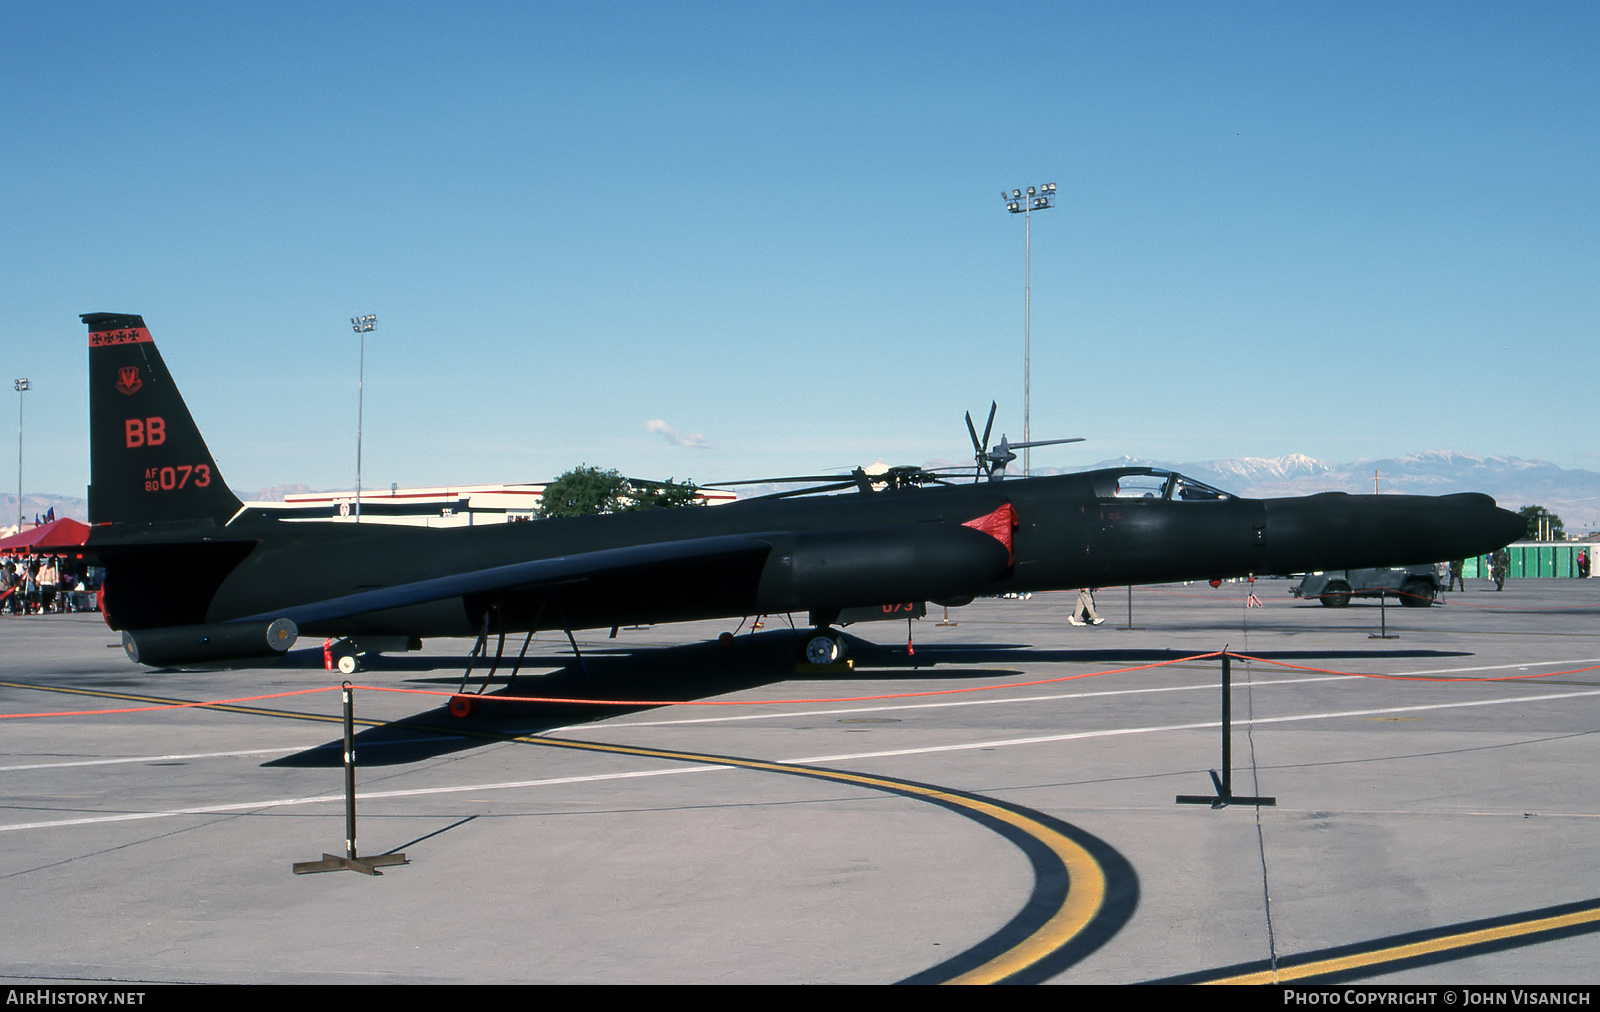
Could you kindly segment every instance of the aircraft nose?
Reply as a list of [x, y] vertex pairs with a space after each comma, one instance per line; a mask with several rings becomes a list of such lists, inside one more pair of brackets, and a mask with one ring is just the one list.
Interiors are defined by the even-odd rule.
[[1527, 521], [1522, 515], [1499, 507], [1493, 497], [1480, 493], [1463, 493], [1458, 496], [1446, 497], [1467, 500], [1465, 504], [1478, 510], [1482, 516], [1481, 522], [1487, 540], [1493, 542], [1493, 547], [1473, 554], [1484, 554], [1524, 538], [1527, 532]]
[[1485, 555], [1521, 537], [1526, 525], [1521, 516], [1498, 507], [1490, 496], [1475, 492], [1441, 496], [1372, 495], [1366, 496], [1326, 493], [1302, 498], [1267, 501], [1268, 549], [1275, 572], [1419, 564]]

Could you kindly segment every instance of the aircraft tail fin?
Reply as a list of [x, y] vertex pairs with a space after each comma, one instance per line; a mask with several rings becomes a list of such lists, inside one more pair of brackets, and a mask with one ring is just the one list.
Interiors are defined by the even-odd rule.
[[224, 524], [242, 505], [227, 487], [141, 316], [129, 314], [91, 313], [80, 316], [88, 328], [91, 467], [88, 507], [90, 524], [113, 522], [140, 524], [211, 519]]

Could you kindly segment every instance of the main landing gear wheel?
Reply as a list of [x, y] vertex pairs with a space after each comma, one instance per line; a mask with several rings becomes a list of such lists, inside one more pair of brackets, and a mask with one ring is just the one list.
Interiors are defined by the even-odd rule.
[[816, 665], [826, 665], [840, 663], [845, 659], [847, 652], [843, 639], [835, 632], [820, 629], [805, 642], [804, 657], [807, 662]]
[[361, 669], [361, 664], [359, 659], [356, 655], [350, 654], [344, 654], [339, 657], [337, 661], [337, 667], [340, 673], [347, 675], [351, 675], [357, 672]]

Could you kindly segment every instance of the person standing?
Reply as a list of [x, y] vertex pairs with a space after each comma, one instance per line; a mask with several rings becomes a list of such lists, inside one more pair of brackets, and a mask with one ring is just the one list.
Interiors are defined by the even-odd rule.
[[39, 599], [38, 570], [37, 561], [28, 563], [23, 575], [25, 592], [24, 605], [24, 614], [31, 615], [37, 611]]
[[64, 558], [58, 561], [59, 577], [59, 588], [57, 597], [58, 611], [70, 613], [77, 611], [77, 599], [75, 591], [79, 589], [77, 573], [75, 565], [71, 559]]
[[1085, 588], [1080, 590], [1074, 609], [1068, 620], [1070, 624], [1077, 626], [1102, 624], [1104, 620], [1098, 616], [1094, 606], [1094, 595], [1096, 588]]
[[1449, 562], [1449, 584], [1446, 592], [1456, 589], [1459, 583], [1461, 591], [1465, 591], [1464, 578], [1464, 560], [1459, 559]]
[[39, 571], [38, 578], [40, 598], [40, 614], [46, 614], [55, 610], [56, 599], [59, 579], [59, 573], [56, 561], [54, 557], [47, 556], [42, 562]]

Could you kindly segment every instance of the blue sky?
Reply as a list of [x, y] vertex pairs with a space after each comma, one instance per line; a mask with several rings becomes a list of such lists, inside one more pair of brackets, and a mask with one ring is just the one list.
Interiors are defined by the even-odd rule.
[[[1021, 437], [1023, 220], [1004, 211], [1000, 190], [1055, 181], [1059, 204], [1033, 221], [1033, 435], [1089, 439], [1034, 455], [1035, 466], [1075, 467], [1123, 454], [1176, 461], [1301, 453], [1336, 462], [1440, 447], [1600, 468], [1594, 420], [1599, 322], [1600, 7], [1590, 3], [518, 4], [44, 4], [1, 2], [0, 352], [8, 377], [29, 376], [25, 477], [28, 490], [81, 495], [87, 476], [84, 311], [143, 313], [232, 487], [354, 485], [358, 345], [347, 318], [376, 312], [366, 363], [364, 482], [368, 487], [545, 479], [582, 461], [642, 476], [713, 480], [967, 456], [963, 413], [1000, 401], [999, 429]], [[705, 445], [679, 446], [647, 425], [655, 419]]]

